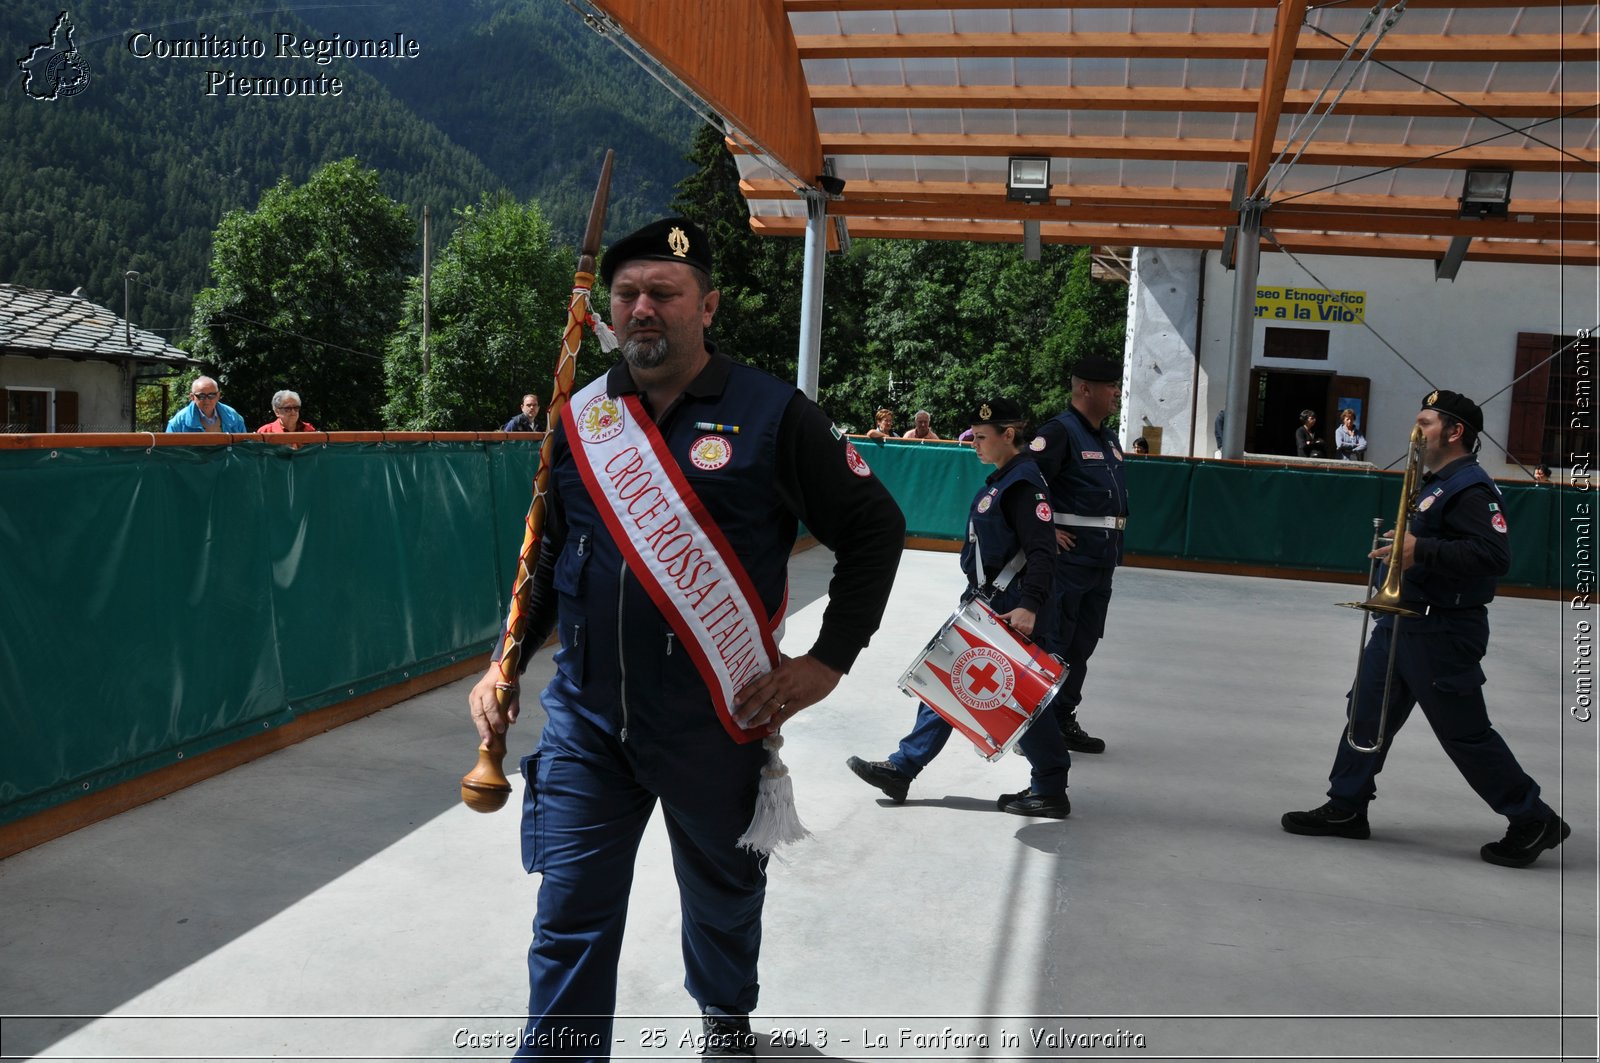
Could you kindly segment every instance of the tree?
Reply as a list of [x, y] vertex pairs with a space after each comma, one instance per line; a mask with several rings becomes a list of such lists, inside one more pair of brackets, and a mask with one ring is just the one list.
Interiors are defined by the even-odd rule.
[[349, 158], [320, 167], [298, 188], [285, 179], [263, 194], [256, 210], [229, 212], [214, 235], [211, 269], [215, 284], [196, 296], [193, 323], [195, 356], [211, 366], [229, 401], [252, 425], [266, 418], [272, 393], [286, 387], [300, 392], [310, 420], [324, 430], [374, 428], [384, 396], [382, 349], [398, 318], [408, 270], [417, 249], [413, 227], [405, 209], [382, 193], [378, 174]]
[[679, 183], [671, 208], [699, 224], [710, 238], [714, 255], [714, 281], [721, 294], [719, 307], [709, 334], [724, 352], [783, 379], [794, 380], [797, 370], [803, 247], [797, 240], [760, 237], [750, 230], [748, 208], [739, 190], [738, 170], [720, 131], [708, 123], [698, 128], [687, 159], [697, 170]]
[[[1125, 327], [1126, 286], [1092, 281], [1088, 248], [1048, 244], [1039, 262], [1025, 262], [1018, 245], [945, 241], [856, 240], [847, 254], [828, 256], [824, 301], [819, 401], [841, 426], [864, 431], [878, 406], [892, 407], [903, 425], [916, 409], [928, 409], [940, 433], [955, 434], [970, 407], [991, 396], [1015, 397], [1038, 421], [1062, 411], [1070, 400], [1070, 367], [1087, 354], [1120, 355]], [[738, 171], [719, 130], [709, 124], [698, 130], [689, 159], [697, 170], [679, 184], [673, 207], [708, 230], [716, 257], [716, 280], [723, 296], [711, 334], [728, 353], [785, 379], [795, 378], [801, 307], [804, 248], [801, 240], [757, 236], [750, 230], [747, 206], [738, 189]]]
[[866, 425], [876, 404], [894, 409], [903, 424], [916, 409], [928, 409], [939, 432], [953, 435], [977, 401], [997, 395], [1014, 398], [1028, 410], [1035, 423], [1062, 411], [1070, 400], [1070, 368], [1086, 354], [1120, 355], [1125, 324], [1126, 287], [1092, 281], [1088, 248], [1048, 244], [1038, 262], [1025, 262], [1015, 244], [953, 242], [864, 241], [866, 261], [863, 286], [874, 294], [866, 315], [866, 355], [840, 387], [838, 417]]
[[[575, 252], [552, 244], [551, 230], [536, 203], [521, 204], [508, 195], [485, 196], [478, 206], [459, 211], [456, 231], [441, 255], [432, 277], [428, 373], [423, 372], [421, 350], [421, 280], [414, 282], [406, 296], [401, 324], [389, 344], [385, 370], [391, 399], [383, 412], [388, 425], [415, 430], [491, 430], [499, 427], [515, 412], [521, 395], [532, 390], [547, 407], [572, 283]], [[607, 368], [602, 358], [580, 360], [578, 385]]]

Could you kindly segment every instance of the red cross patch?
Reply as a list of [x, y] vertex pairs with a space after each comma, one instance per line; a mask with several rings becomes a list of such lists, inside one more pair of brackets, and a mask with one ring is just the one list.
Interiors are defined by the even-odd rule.
[[850, 442], [846, 440], [845, 449], [845, 455], [847, 463], [852, 472], [861, 477], [871, 477], [871, 470], [867, 464]]

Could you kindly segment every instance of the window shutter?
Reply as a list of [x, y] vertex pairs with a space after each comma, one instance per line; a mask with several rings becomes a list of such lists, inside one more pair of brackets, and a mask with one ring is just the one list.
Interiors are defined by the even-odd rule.
[[55, 432], [76, 432], [81, 430], [79, 419], [79, 397], [78, 392], [58, 389], [55, 393], [56, 408], [55, 423]]
[[[1546, 333], [1518, 333], [1513, 372], [1514, 379], [1520, 378], [1513, 388], [1507, 444], [1507, 461], [1531, 465], [1541, 462], [1551, 365], [1546, 361], [1553, 351], [1554, 335]], [[1535, 365], [1540, 365], [1536, 371], [1529, 372]]]

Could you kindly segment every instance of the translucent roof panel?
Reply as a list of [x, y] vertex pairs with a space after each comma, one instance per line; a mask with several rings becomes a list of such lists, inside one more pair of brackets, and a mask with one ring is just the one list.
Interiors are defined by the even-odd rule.
[[[783, 0], [805, 98], [795, 108], [815, 151], [848, 183], [838, 210], [858, 225], [880, 202], [900, 233], [959, 236], [961, 208], [984, 220], [1035, 218], [1059, 227], [1092, 218], [1097, 232], [1136, 233], [1147, 225], [1187, 246], [1222, 246], [1226, 207], [1241, 169], [1251, 188], [1273, 188], [1263, 221], [1292, 213], [1296, 227], [1326, 234], [1314, 247], [1357, 255], [1379, 239], [1384, 250], [1436, 257], [1461, 226], [1456, 201], [1468, 166], [1513, 170], [1511, 219], [1473, 221], [1474, 239], [1525, 257], [1544, 242], [1586, 240], [1600, 262], [1600, 61], [1600, 14], [1593, 3], [1486, 7], [1476, 0], [1406, 7], [1366, 59], [1338, 60], [1350, 41], [1365, 49], [1379, 36], [1366, 4], [1313, 4], [1281, 53], [1274, 50], [1279, 6], [1189, 7], [1135, 3], [1089, 7], [928, 6], [884, 0], [865, 11], [853, 0]], [[740, 157], [753, 215], [782, 221], [766, 231], [791, 232], [805, 214], [803, 197], [774, 173], [811, 173], [812, 159], [786, 157], [777, 167]], [[1035, 208], [1006, 200], [1007, 155], [1044, 154], [1052, 159], [1050, 200]], [[732, 121], [767, 122], [729, 83], [718, 96], [715, 72], [698, 72], [712, 108]], [[747, 129], [749, 140], [792, 153], [785, 129]], [[1275, 135], [1265, 154], [1255, 138], [1263, 121]], [[1549, 223], [1553, 204], [1569, 222], [1560, 233]], [[1303, 113], [1319, 92], [1325, 116]], [[1263, 85], [1285, 85], [1283, 97], [1264, 95]], [[1516, 202], [1532, 204], [1517, 221]], [[720, 26], [696, 28], [714, 39]], [[720, 54], [747, 46], [730, 40]]]

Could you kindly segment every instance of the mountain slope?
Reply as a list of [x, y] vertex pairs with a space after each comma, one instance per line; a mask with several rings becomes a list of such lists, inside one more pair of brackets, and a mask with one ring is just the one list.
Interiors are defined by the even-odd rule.
[[[89, 297], [121, 310], [124, 269], [139, 271], [130, 306], [134, 322], [176, 338], [186, 332], [192, 295], [205, 284], [212, 232], [226, 210], [254, 208], [262, 192], [283, 176], [300, 183], [321, 163], [352, 155], [382, 173], [385, 190], [419, 217], [423, 204], [433, 208], [436, 248], [448, 238], [454, 211], [502, 188], [541, 202], [558, 235], [576, 240], [607, 140], [621, 149], [611, 229], [664, 208], [683, 163], [692, 115], [606, 42], [593, 37], [560, 0], [461, 0], [406, 9], [377, 5], [192, 16], [180, 0], [84, 0], [70, 10], [74, 41], [90, 76], [80, 93], [53, 101], [30, 98], [17, 71], [0, 96], [0, 280], [60, 290], [84, 287]], [[415, 59], [279, 58], [274, 52], [279, 32], [310, 40], [403, 34], [418, 45]], [[22, 0], [0, 7], [0, 54], [22, 59], [49, 36], [61, 8], [41, 0]], [[340, 79], [342, 92], [287, 96], [227, 95], [207, 72], [273, 80]], [[224, 49], [259, 41], [265, 56], [177, 57], [171, 49]]]

